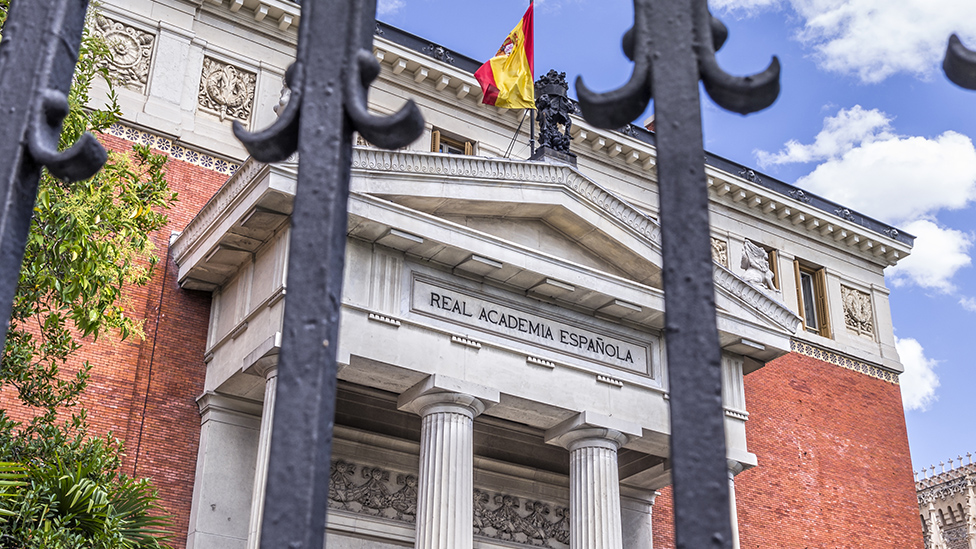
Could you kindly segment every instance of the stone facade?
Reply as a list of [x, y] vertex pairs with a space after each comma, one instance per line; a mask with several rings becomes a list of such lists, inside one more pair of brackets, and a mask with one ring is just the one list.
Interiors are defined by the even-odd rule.
[[[376, 111], [389, 112], [413, 97], [427, 117], [426, 137], [398, 152], [380, 151], [361, 141], [353, 154], [346, 275], [338, 351], [340, 371], [330, 491], [329, 546], [342, 548], [431, 547], [673, 548], [671, 524], [668, 387], [664, 356], [660, 237], [653, 135], [638, 127], [601, 131], [574, 115], [571, 136], [579, 167], [501, 158], [519, 121], [517, 114], [482, 105], [472, 73], [478, 62], [433, 44], [417, 49], [398, 29], [378, 24], [373, 53], [383, 69], [371, 93]], [[289, 224], [298, 164], [264, 165], [247, 159], [229, 131], [233, 119], [259, 130], [274, 120], [284, 71], [294, 55], [299, 6], [283, 0], [212, 2], [105, 0], [96, 31], [118, 33], [126, 64], [135, 51], [147, 63], [109, 69], [127, 84], [119, 92], [126, 120], [102, 139], [118, 151], [139, 140], [172, 157], [167, 178], [182, 199], [168, 231], [153, 236], [166, 260], [151, 286], [132, 295], [147, 323], [145, 342], [93, 343], [84, 351], [97, 365], [90, 405], [97, 429], [125, 436], [130, 471], [153, 477], [176, 521], [178, 548], [257, 547], [287, 281]], [[707, 156], [730, 485], [740, 547], [923, 547], [913, 494], [897, 379], [901, 369], [894, 342], [882, 269], [910, 253], [911, 238], [873, 220], [853, 221], [830, 203], [712, 155]], [[818, 316], [831, 330], [804, 329], [801, 272], [817, 275]], [[430, 153], [433, 135], [462, 143], [476, 156]]]
[[938, 469], [935, 465], [915, 473], [919, 516], [924, 534], [926, 549], [976, 549], [976, 466], [972, 461], [972, 454], [967, 453], [968, 462], [964, 463], [963, 456], [948, 460], [948, 469], [945, 462], [940, 462]]

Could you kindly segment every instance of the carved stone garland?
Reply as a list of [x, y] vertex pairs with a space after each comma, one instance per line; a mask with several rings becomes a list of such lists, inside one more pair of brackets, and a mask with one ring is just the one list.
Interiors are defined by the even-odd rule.
[[[525, 499], [505, 494], [492, 494], [482, 490], [474, 489], [474, 512], [473, 529], [474, 535], [497, 540], [553, 549], [568, 549], [570, 532], [568, 508], [544, 502]], [[416, 520], [418, 477], [412, 474], [396, 474], [378, 467], [354, 464], [340, 460], [331, 463], [329, 494], [329, 508], [414, 524]]]
[[255, 74], [219, 61], [209, 57], [205, 57], [198, 96], [199, 105], [203, 110], [211, 112], [219, 116], [222, 121], [229, 117], [245, 122], [249, 120], [253, 104], [256, 84], [256, 78]]
[[874, 333], [873, 318], [873, 312], [870, 295], [859, 290], [841, 285], [841, 292], [844, 311], [845, 323], [846, 327], [857, 334], [873, 337]]
[[153, 48], [155, 43], [155, 36], [98, 14], [94, 20], [93, 29], [94, 33], [103, 39], [111, 54], [110, 58], [101, 62], [99, 67], [107, 69], [110, 78], [121, 85], [140, 92], [144, 92], [148, 81], [149, 71]]

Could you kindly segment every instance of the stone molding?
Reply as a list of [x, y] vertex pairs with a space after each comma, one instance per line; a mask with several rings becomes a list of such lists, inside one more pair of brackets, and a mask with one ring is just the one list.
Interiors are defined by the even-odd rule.
[[769, 319], [786, 330], [791, 334], [795, 333], [802, 320], [785, 305], [774, 299], [758, 288], [750, 284], [735, 274], [726, 267], [713, 262], [713, 278], [716, 284], [757, 310]]
[[165, 154], [171, 159], [185, 162], [194, 165], [212, 170], [225, 175], [233, 175], [241, 165], [178, 145], [171, 139], [159, 136], [118, 123], [115, 123], [107, 129], [105, 133], [131, 142], [148, 146]]
[[92, 32], [102, 38], [112, 54], [110, 58], [102, 62], [99, 66], [107, 70], [110, 78], [120, 85], [145, 94], [156, 36], [100, 14], [95, 16], [92, 26]]
[[895, 373], [873, 365], [835, 353], [796, 339], [791, 339], [791, 351], [803, 355], [813, 358], [870, 376], [897, 385], [899, 384], [899, 375]]
[[250, 159], [240, 166], [191, 221], [186, 227], [171, 248], [175, 258], [179, 261], [185, 253], [194, 247], [207, 231], [249, 187], [257, 183], [262, 172], [268, 169], [269, 165]]

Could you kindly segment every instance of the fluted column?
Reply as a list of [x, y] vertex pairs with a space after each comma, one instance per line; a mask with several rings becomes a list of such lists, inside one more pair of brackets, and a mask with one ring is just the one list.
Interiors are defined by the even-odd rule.
[[[498, 393], [483, 387], [433, 376], [401, 395], [398, 408], [420, 414], [422, 422], [415, 545], [416, 549], [472, 549], [473, 543], [473, 419], [484, 411], [486, 407], [498, 402]], [[462, 392], [447, 389], [465, 389], [466, 384], [470, 391]]]
[[732, 541], [733, 549], [740, 549], [739, 530], [737, 516], [737, 508], [735, 492], [735, 476], [743, 470], [743, 466], [737, 461], [730, 460], [727, 462], [728, 468], [730, 508], [730, 515], [732, 535]]
[[570, 549], [623, 549], [617, 454], [618, 449], [628, 441], [628, 435], [640, 435], [640, 426], [585, 412], [546, 432], [546, 442], [565, 447], [570, 453]]
[[262, 524], [268, 468], [276, 392], [278, 368], [276, 364], [268, 367], [265, 373], [266, 381], [257, 456], [255, 470], [247, 545], [247, 549], [258, 549], [260, 545], [261, 524]]

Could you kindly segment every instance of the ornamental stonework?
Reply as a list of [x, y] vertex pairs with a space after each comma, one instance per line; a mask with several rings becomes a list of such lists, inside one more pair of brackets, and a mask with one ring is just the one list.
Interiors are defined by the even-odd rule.
[[[568, 549], [570, 540], [569, 511], [567, 507], [547, 502], [475, 489], [473, 496], [473, 534], [477, 536], [512, 543], [554, 549]], [[357, 464], [342, 460], [335, 460], [330, 464], [329, 509], [345, 511], [414, 525], [416, 521], [418, 488], [418, 476], [413, 474], [399, 473], [371, 465]]]
[[198, 102], [201, 109], [219, 116], [222, 122], [227, 118], [231, 118], [246, 122], [250, 119], [254, 99], [256, 84], [256, 74], [209, 57], [205, 57], [198, 96]]
[[506, 494], [492, 494], [475, 488], [474, 493], [474, 535], [504, 541], [536, 546], [549, 547], [553, 549], [563, 549], [569, 547], [570, 539], [569, 508], [554, 505], [546, 502], [529, 500]]
[[859, 290], [841, 285], [841, 293], [846, 327], [857, 334], [873, 337], [874, 333], [873, 318], [873, 312], [870, 295]]
[[728, 267], [728, 245], [726, 241], [712, 237], [711, 240], [711, 252], [713, 261], [723, 266]]
[[149, 71], [155, 39], [154, 35], [99, 15], [94, 20], [93, 29], [94, 33], [103, 39], [111, 54], [109, 58], [100, 63], [100, 68], [106, 69], [111, 80], [127, 88], [144, 93], [148, 81]]

